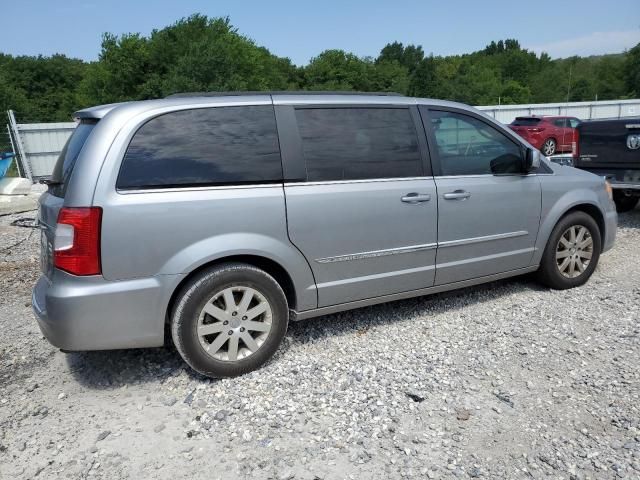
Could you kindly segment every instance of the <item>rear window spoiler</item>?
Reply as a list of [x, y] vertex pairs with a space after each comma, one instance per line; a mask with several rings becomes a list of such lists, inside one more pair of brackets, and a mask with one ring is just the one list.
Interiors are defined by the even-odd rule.
[[94, 119], [98, 120], [104, 117], [108, 113], [115, 108], [119, 106], [130, 102], [122, 102], [118, 103], [115, 103], [96, 106], [80, 110], [74, 113], [73, 117], [77, 119]]

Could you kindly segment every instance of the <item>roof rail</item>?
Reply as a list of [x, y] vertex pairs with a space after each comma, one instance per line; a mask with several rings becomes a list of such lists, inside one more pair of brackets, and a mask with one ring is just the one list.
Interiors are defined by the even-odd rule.
[[202, 97], [236, 96], [259, 95], [358, 95], [381, 96], [404, 96], [403, 94], [392, 92], [366, 92], [344, 91], [308, 91], [298, 90], [296, 91], [252, 91], [204, 92], [191, 92], [177, 93], [170, 95], [164, 98]]

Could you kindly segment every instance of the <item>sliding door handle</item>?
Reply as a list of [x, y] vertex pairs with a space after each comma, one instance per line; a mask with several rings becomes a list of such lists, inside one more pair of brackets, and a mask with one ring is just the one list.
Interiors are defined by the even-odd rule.
[[444, 199], [451, 200], [463, 200], [468, 198], [472, 195], [468, 192], [463, 190], [457, 190], [453, 192], [445, 193], [443, 196]]
[[415, 192], [413, 192], [401, 197], [401, 201], [405, 203], [417, 204], [429, 201], [431, 198], [431, 194], [422, 194]]

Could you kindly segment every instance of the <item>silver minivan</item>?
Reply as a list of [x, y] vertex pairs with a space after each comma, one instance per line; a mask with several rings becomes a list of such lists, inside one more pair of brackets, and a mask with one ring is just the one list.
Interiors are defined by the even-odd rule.
[[374, 304], [445, 291], [531, 272], [550, 288], [563, 289], [583, 285], [594, 271], [601, 253], [613, 247], [617, 218], [609, 187], [603, 178], [573, 168], [552, 164], [512, 131], [476, 109], [456, 103], [383, 94], [318, 94], [287, 92], [250, 94], [184, 94], [164, 99], [98, 106], [75, 113], [79, 124], [61, 154], [46, 192], [40, 199], [39, 221], [42, 229], [42, 274], [33, 291], [33, 305], [41, 330], [53, 345], [68, 351], [163, 346], [168, 330], [178, 351], [191, 367], [209, 377], [235, 376], [258, 368], [274, 354], [286, 333], [288, 322]]

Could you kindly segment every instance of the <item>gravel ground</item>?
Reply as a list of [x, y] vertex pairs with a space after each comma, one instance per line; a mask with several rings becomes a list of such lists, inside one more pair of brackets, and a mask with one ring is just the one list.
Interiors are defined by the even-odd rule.
[[525, 277], [439, 295], [367, 308], [293, 324], [279, 353], [265, 368], [237, 379], [211, 381], [189, 372], [173, 348], [64, 354], [49, 345], [39, 332], [30, 307], [30, 290], [38, 275], [37, 234], [10, 249], [30, 231], [8, 226], [13, 217], [0, 217], [0, 478], [255, 478], [300, 479], [367, 478], [532, 478], [577, 479], [640, 478], [640, 209], [621, 216], [616, 248], [604, 256], [592, 280], [584, 287], [562, 292], [545, 289]]

